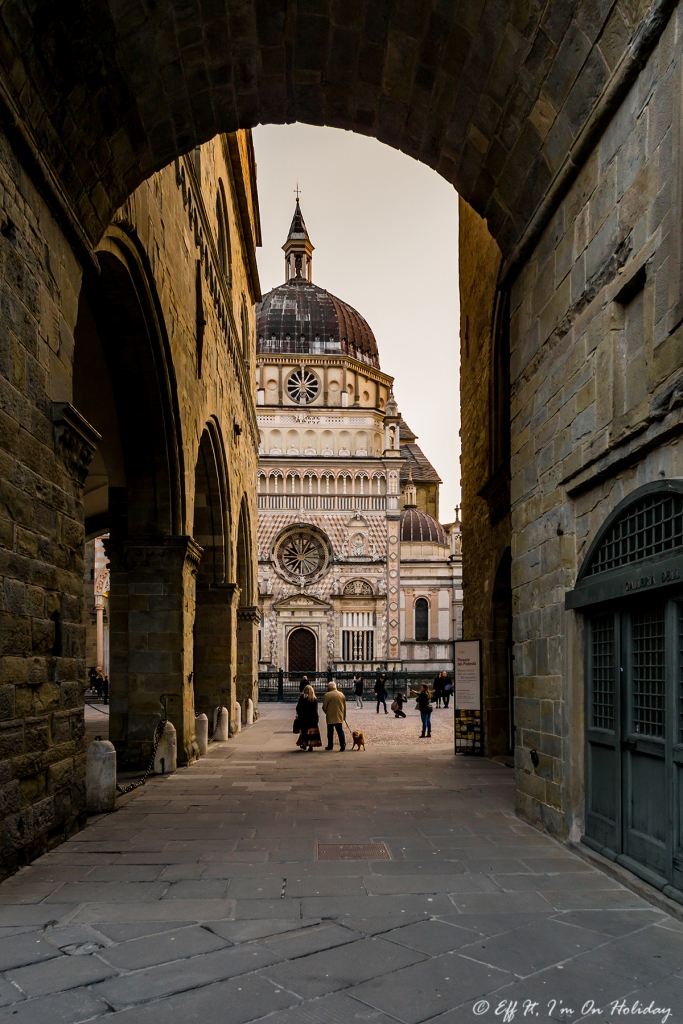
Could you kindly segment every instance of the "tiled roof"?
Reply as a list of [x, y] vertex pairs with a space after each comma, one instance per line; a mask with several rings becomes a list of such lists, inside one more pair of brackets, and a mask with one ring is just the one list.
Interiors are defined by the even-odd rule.
[[402, 418], [400, 428], [401, 454], [405, 461], [402, 467], [400, 476], [401, 482], [406, 482], [411, 471], [414, 483], [442, 483], [441, 479], [432, 465], [416, 443], [417, 437]]

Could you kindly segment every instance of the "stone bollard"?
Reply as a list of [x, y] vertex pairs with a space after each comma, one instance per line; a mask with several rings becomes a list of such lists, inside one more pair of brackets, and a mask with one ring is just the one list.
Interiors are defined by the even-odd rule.
[[203, 713], [195, 718], [195, 735], [200, 757], [206, 754], [208, 746], [208, 717]]
[[164, 725], [163, 731], [157, 749], [154, 764], [154, 774], [161, 775], [174, 773], [177, 768], [177, 740], [175, 728], [169, 720]]
[[213, 736], [213, 742], [223, 742], [228, 740], [229, 734], [229, 716], [227, 708], [221, 707], [218, 714], [217, 721]]
[[235, 705], [235, 732], [238, 733], [241, 731], [242, 723], [242, 709], [240, 703], [237, 701]]
[[94, 814], [114, 811], [116, 803], [116, 752], [112, 743], [107, 740], [95, 740], [88, 744], [86, 766], [86, 790], [87, 810], [88, 814]]
[[246, 709], [245, 724], [248, 726], [253, 725], [254, 719], [254, 707], [253, 702], [250, 697], [246, 702]]

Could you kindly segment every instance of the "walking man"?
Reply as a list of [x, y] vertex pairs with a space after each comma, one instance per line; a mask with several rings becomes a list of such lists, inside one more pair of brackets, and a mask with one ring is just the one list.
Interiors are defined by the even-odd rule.
[[357, 708], [362, 709], [363, 707], [363, 692], [364, 684], [363, 677], [355, 674], [353, 678], [354, 687], [354, 691], [356, 699], [356, 704]]
[[344, 752], [346, 744], [343, 727], [346, 716], [346, 701], [344, 695], [338, 690], [335, 681], [330, 681], [327, 685], [327, 691], [323, 699], [322, 708], [326, 718], [327, 730], [327, 743], [326, 750], [332, 751], [334, 742], [334, 731], [336, 730], [339, 742], [340, 752]]

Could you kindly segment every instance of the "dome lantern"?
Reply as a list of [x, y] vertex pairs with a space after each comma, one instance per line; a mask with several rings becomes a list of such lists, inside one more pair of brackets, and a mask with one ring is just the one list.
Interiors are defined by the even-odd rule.
[[312, 254], [314, 247], [311, 243], [301, 211], [299, 198], [297, 194], [295, 210], [286, 241], [282, 247], [285, 254], [285, 283], [297, 278], [311, 283], [312, 277]]

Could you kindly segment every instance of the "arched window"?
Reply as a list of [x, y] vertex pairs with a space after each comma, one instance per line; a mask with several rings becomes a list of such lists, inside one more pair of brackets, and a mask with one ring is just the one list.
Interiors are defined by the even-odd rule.
[[415, 603], [414, 611], [415, 619], [415, 641], [427, 641], [429, 638], [429, 602], [424, 598], [418, 598]]
[[223, 183], [219, 178], [216, 201], [217, 243], [220, 268], [229, 283], [231, 279], [231, 251], [228, 214]]

